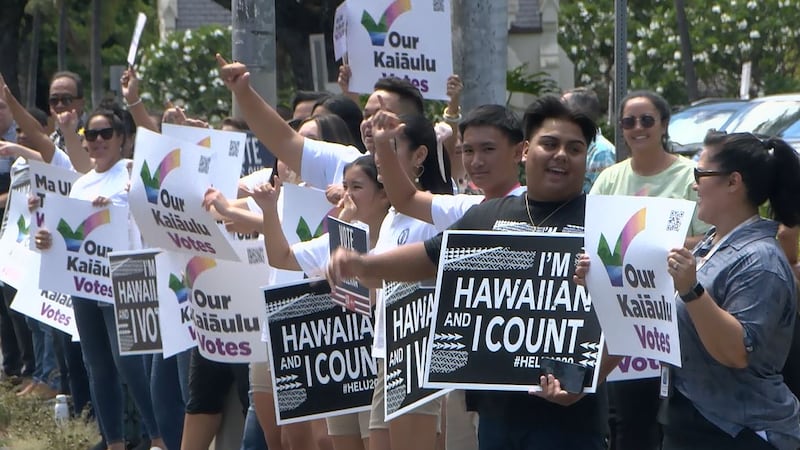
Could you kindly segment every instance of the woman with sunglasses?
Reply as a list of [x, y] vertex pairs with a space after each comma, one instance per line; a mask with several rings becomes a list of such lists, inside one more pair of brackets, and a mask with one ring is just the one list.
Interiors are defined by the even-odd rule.
[[[104, 439], [109, 450], [125, 450], [124, 422], [125, 396], [123, 384], [127, 385], [154, 448], [166, 449], [155, 418], [149, 390], [149, 378], [142, 356], [120, 356], [117, 339], [113, 305], [100, 303], [93, 300], [73, 297], [73, 306], [77, 329], [80, 335], [84, 361], [88, 374], [93, 406]], [[125, 128], [122, 117], [110, 110], [97, 110], [90, 115], [84, 132], [85, 146], [96, 166], [74, 182], [69, 196], [99, 205], [111, 204], [127, 206], [127, 190], [130, 178], [128, 167], [130, 161], [121, 157], [125, 138]], [[36, 247], [41, 250], [48, 250], [52, 245], [51, 233], [41, 228], [35, 237]], [[139, 243], [138, 231], [131, 222], [128, 231], [134, 249]]]
[[[689, 159], [670, 153], [668, 129], [670, 114], [670, 106], [660, 95], [650, 91], [633, 91], [622, 100], [618, 117], [625, 141], [630, 151], [631, 157], [608, 168], [601, 172], [589, 194], [648, 196], [697, 200], [697, 194], [692, 188], [694, 183], [693, 172], [695, 164]], [[612, 423], [615, 448], [619, 450], [643, 450], [658, 449], [661, 439], [657, 416], [659, 397], [659, 383], [657, 377], [640, 380], [613, 382], [609, 384], [609, 399], [616, 420]], [[694, 217], [691, 224], [685, 246], [690, 249], [701, 239], [708, 227]]]
[[[724, 136], [720, 145], [706, 148], [694, 172], [696, 190], [699, 196], [697, 213], [700, 218], [715, 227], [692, 253], [684, 248], [672, 250], [668, 257], [668, 267], [681, 301], [676, 302], [683, 367], [670, 367], [670, 397], [664, 402], [659, 419], [664, 425], [663, 449], [797, 449], [800, 445], [800, 405], [785, 383], [781, 371], [789, 351], [797, 313], [797, 289], [792, 270], [775, 236], [780, 222], [788, 228], [800, 224], [800, 161], [792, 148], [781, 139], [761, 140], [748, 132]], [[760, 218], [758, 207], [768, 199], [776, 221]]]

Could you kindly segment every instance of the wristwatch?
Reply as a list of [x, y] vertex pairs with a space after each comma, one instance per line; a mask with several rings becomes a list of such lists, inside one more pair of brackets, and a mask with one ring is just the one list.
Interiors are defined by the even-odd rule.
[[701, 297], [705, 292], [704, 288], [698, 281], [695, 286], [688, 292], [684, 294], [679, 294], [680, 298], [682, 299], [684, 303], [688, 303], [697, 299]]

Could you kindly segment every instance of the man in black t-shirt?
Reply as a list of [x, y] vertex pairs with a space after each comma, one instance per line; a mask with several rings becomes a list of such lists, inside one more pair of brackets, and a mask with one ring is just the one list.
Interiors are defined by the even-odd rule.
[[[595, 124], [588, 118], [569, 109], [556, 96], [545, 96], [531, 104], [525, 115], [525, 166], [528, 195], [490, 200], [471, 209], [450, 229], [583, 232], [586, 196], [582, 194], [587, 148], [596, 133]], [[467, 399], [468, 405], [479, 413], [479, 445], [481, 450], [518, 449], [604, 449], [607, 432], [607, 400], [604, 385], [599, 386], [596, 395], [571, 394], [561, 389], [558, 381], [550, 375], [540, 379], [542, 391], [533, 395], [516, 392], [469, 392]], [[439, 235], [423, 243], [410, 244], [378, 255], [360, 255], [340, 249], [332, 255], [328, 273], [333, 280], [355, 277], [401, 281], [414, 281], [434, 278], [443, 236]], [[604, 356], [600, 370], [600, 381], [615, 367], [619, 359]]]

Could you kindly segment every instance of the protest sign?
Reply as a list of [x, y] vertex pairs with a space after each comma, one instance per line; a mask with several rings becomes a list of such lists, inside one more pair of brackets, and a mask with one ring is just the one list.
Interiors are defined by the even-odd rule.
[[127, 62], [130, 67], [134, 66], [137, 51], [139, 44], [140, 39], [146, 23], [147, 18], [144, 13], [140, 12], [137, 16], [137, 19], [132, 37], [132, 38], [127, 57]]
[[638, 357], [625, 356], [611, 373], [607, 377], [608, 382], [633, 380], [659, 377], [661, 374], [661, 363], [657, 360]]
[[[13, 310], [49, 326], [76, 337], [78, 336], [72, 305], [72, 298], [68, 295], [38, 289], [34, 280], [20, 286], [10, 306]], [[35, 277], [38, 278], [38, 272]]]
[[115, 317], [120, 355], [129, 355], [158, 353], [162, 352], [162, 341], [159, 324], [157, 277], [155, 257], [159, 250], [146, 249], [134, 251], [114, 252], [109, 254], [115, 309]]
[[[367, 224], [357, 223], [348, 223], [329, 216], [328, 221], [329, 243], [331, 253], [340, 247], [358, 252], [362, 254], [369, 253], [369, 233]], [[367, 315], [371, 315], [370, 289], [356, 279], [345, 279], [335, 285], [332, 294], [332, 300], [352, 311]]]
[[596, 313], [604, 330], [610, 354], [657, 359], [677, 366], [681, 365], [677, 317], [675, 313], [675, 292], [672, 278], [668, 273], [667, 256], [670, 249], [683, 246], [695, 206], [692, 201], [665, 198], [591, 195], [587, 197], [586, 216], [586, 254], [590, 257], [591, 267], [585, 280], [593, 298], [603, 300], [595, 302]]
[[424, 387], [525, 391], [537, 383], [541, 374], [540, 359], [545, 357], [584, 366], [586, 370], [583, 382], [584, 392], [590, 393], [596, 390], [602, 342], [602, 334], [589, 297], [584, 288], [573, 283], [574, 263], [583, 246], [582, 234], [493, 232], [485, 231], [447, 231], [444, 236], [437, 278], [436, 303], [430, 333]]
[[238, 256], [210, 213], [203, 209], [202, 204], [205, 192], [209, 185], [209, 172], [214, 155], [208, 150], [185, 141], [160, 135], [139, 127], [137, 135], [129, 198], [130, 208], [144, 240], [148, 246], [160, 248], [167, 251], [185, 252], [190, 254], [237, 261]]
[[158, 291], [159, 319], [162, 341], [163, 358], [167, 358], [197, 345], [194, 337], [196, 333], [193, 329], [193, 311], [189, 300], [190, 292], [186, 278], [186, 267], [191, 256], [185, 253], [169, 252], [163, 252], [155, 255], [157, 278], [156, 284]]
[[429, 389], [423, 388], [423, 380], [430, 328], [434, 305], [434, 286], [422, 287], [417, 283], [393, 283], [385, 284], [383, 293], [386, 306], [386, 322], [387, 350], [386, 367], [384, 380], [377, 380], [385, 383], [385, 415], [387, 422], [448, 392], [447, 390]]
[[246, 136], [244, 156], [242, 166], [241, 176], [244, 177], [253, 173], [259, 170], [272, 168], [275, 164], [275, 157], [252, 132], [247, 132]]
[[[68, 169], [39, 161], [32, 160], [28, 162], [30, 174], [30, 192], [39, 199], [39, 207], [34, 211], [30, 231], [30, 235], [35, 235], [39, 227], [44, 223], [44, 215], [45, 199], [47, 196], [56, 197], [68, 197], [74, 183], [82, 174], [76, 172]], [[32, 241], [29, 248], [35, 249]]]
[[[267, 350], [261, 339], [261, 326], [267, 318], [260, 289], [271, 280], [271, 269], [266, 263], [264, 246], [256, 240], [255, 244], [242, 242], [237, 243], [237, 249], [247, 263], [219, 260], [206, 257], [192, 257], [186, 265], [184, 274], [190, 296], [193, 325], [190, 329], [201, 353], [205, 358], [213, 361], [237, 363], [266, 361]], [[261, 257], [254, 256], [260, 252]]]
[[267, 287], [264, 292], [266, 305], [289, 304], [268, 316], [267, 322], [274, 398], [277, 421], [279, 425], [369, 410], [378, 367], [370, 352], [373, 335], [373, 328], [369, 317], [343, 309], [330, 298], [330, 287], [324, 279], [309, 279], [282, 286]]
[[5, 214], [0, 232], [0, 281], [18, 288], [21, 284], [25, 275], [25, 271], [30, 270], [29, 266], [23, 265], [24, 261], [15, 258], [15, 254], [28, 251], [31, 220], [31, 214], [28, 208], [28, 195], [31, 187], [27, 182], [16, 186], [9, 190], [7, 202], [5, 206]]
[[128, 231], [128, 209], [123, 207], [112, 205], [101, 207], [95, 207], [88, 201], [62, 197], [48, 197], [44, 213], [44, 227], [51, 232], [51, 248], [42, 251], [38, 288], [113, 304], [113, 290], [111, 284], [108, 254], [113, 251], [129, 250], [130, 246]]
[[371, 93], [375, 82], [380, 78], [392, 76], [409, 80], [427, 99], [446, 100], [446, 79], [453, 73], [451, 41], [452, 37], [450, 0], [433, 1], [427, 0], [348, 0], [346, 35], [348, 57], [352, 73], [348, 87], [352, 92]]
[[281, 194], [278, 201], [278, 208], [282, 229], [289, 245], [299, 242], [304, 242], [320, 236], [327, 231], [326, 217], [336, 208], [328, 202], [323, 190], [291, 184], [284, 184], [281, 189]]
[[238, 180], [242, 175], [243, 160], [245, 156], [245, 147], [247, 139], [247, 133], [241, 132], [227, 131], [171, 124], [162, 124], [162, 134], [168, 136], [190, 142], [209, 149], [215, 156], [215, 160], [209, 172], [209, 183], [218, 189], [222, 194], [231, 199], [237, 198]]
[[346, 40], [347, 30], [347, 2], [343, 1], [336, 9], [334, 19], [333, 37], [334, 59], [337, 61], [341, 60], [347, 52], [347, 44]]

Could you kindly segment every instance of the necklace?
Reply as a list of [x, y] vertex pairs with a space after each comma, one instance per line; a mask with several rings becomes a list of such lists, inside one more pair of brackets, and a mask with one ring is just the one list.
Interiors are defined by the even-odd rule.
[[541, 227], [545, 222], [557, 212], [572, 201], [573, 199], [563, 203], [554, 210], [543, 219], [539, 223], [538, 225], [533, 221], [531, 212], [529, 198], [528, 200], [527, 195], [525, 195], [525, 199], [526, 211], [531, 224], [534, 229]]

